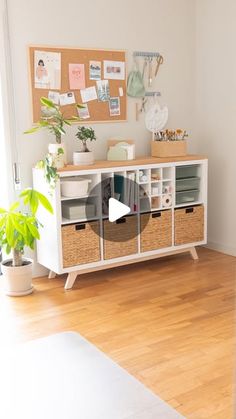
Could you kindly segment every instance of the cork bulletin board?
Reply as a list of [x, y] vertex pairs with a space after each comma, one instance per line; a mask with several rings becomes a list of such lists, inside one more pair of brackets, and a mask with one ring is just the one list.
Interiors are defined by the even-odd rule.
[[[40, 98], [43, 96], [49, 98], [59, 105], [64, 114], [68, 118], [78, 115], [75, 105], [72, 101], [84, 105], [83, 116], [81, 123], [111, 122], [120, 121], [126, 121], [127, 104], [126, 93], [126, 51], [71, 48], [48, 47], [40, 46], [29, 46], [30, 80], [32, 104], [32, 118], [34, 123], [40, 119], [41, 113], [41, 107]], [[79, 75], [77, 80], [74, 76], [78, 75], [74, 70], [79, 71]]]

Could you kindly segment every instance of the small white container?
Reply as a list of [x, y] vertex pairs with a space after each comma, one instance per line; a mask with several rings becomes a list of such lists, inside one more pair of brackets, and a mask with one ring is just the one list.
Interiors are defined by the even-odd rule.
[[159, 195], [160, 194], [160, 190], [158, 186], [153, 186], [151, 189], [152, 196], [153, 195]]
[[82, 177], [70, 177], [72, 178], [68, 178], [61, 180], [61, 193], [62, 197], [66, 197], [71, 198], [87, 196], [88, 192], [89, 183], [91, 183], [91, 179], [87, 179]]

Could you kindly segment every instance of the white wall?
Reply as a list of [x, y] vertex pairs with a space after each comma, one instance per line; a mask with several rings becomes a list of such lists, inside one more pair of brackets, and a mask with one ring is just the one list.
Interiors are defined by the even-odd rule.
[[[161, 90], [163, 94], [163, 103], [168, 103], [170, 110], [170, 126], [187, 126], [191, 130], [193, 121], [194, 57], [193, 43], [194, 29], [194, 0], [138, 0], [134, 2], [130, 0], [120, 0], [114, 3], [107, 0], [96, 0], [92, 2], [87, 2], [80, 0], [70, 0], [66, 3], [55, 0], [43, 0], [39, 2], [35, 0], [9, 0], [9, 6], [12, 52], [14, 70], [15, 98], [17, 114], [17, 132], [21, 147], [20, 158], [23, 165], [23, 175], [26, 183], [30, 182], [30, 173], [32, 164], [45, 154], [48, 142], [48, 138], [45, 134], [41, 133], [32, 137], [23, 136], [22, 132], [31, 125], [30, 117], [28, 71], [27, 64], [27, 52], [26, 45], [31, 44], [40, 44], [123, 49], [128, 50], [129, 66], [131, 65], [130, 57], [133, 50], [158, 50], [164, 55], [165, 63], [161, 68], [156, 88]], [[147, 153], [149, 149], [149, 135], [144, 126], [143, 121], [135, 122], [134, 102], [129, 99], [128, 123], [104, 124], [99, 124], [95, 126], [99, 138], [95, 145], [96, 157], [101, 158], [105, 157], [106, 151], [106, 139], [112, 135], [123, 135], [136, 139], [137, 154]], [[68, 146], [74, 148], [73, 132], [69, 132], [67, 140]]]
[[236, 38], [236, 27], [235, 23], [236, 9], [236, 0], [196, 0], [196, 7], [196, 96], [197, 103], [196, 124], [196, 137], [194, 143], [195, 150], [209, 155], [209, 246], [230, 254], [236, 255], [236, 130], [236, 108], [235, 104], [236, 80], [236, 56], [233, 45]]
[[[27, 62], [27, 45], [31, 44], [65, 46], [74, 46], [119, 49], [126, 49], [128, 53], [129, 68], [131, 65], [131, 55], [133, 50], [144, 50], [159, 51], [163, 54], [165, 62], [160, 71], [155, 88], [162, 91], [161, 103], [169, 105], [170, 114], [169, 127], [186, 127], [191, 133], [194, 125], [194, 86], [195, 68], [194, 64], [195, 8], [195, 0], [121, 0], [114, 2], [107, 0], [95, 0], [88, 2], [81, 0], [69, 0], [65, 2], [54, 0], [30, 0], [9, 0], [9, 14], [12, 56], [14, 71], [14, 83], [16, 114], [16, 128], [19, 150], [23, 186], [31, 185], [31, 169], [35, 162], [45, 155], [49, 139], [47, 135], [42, 133], [35, 134], [32, 138], [21, 133], [31, 125], [30, 114], [29, 81]], [[100, 124], [95, 126], [98, 138], [94, 148], [97, 159], [106, 157], [106, 140], [111, 136], [122, 136], [132, 138], [136, 141], [137, 155], [147, 154], [149, 150], [149, 134], [144, 127], [144, 121], [135, 122], [134, 102], [129, 99], [128, 110], [128, 123]], [[75, 128], [67, 135], [67, 146], [71, 152], [75, 147], [74, 136]]]

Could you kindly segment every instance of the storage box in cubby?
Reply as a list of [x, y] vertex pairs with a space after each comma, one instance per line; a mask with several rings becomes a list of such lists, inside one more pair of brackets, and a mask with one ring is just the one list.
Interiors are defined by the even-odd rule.
[[199, 174], [200, 166], [196, 164], [192, 164], [194, 165], [187, 165], [177, 166], [176, 169], [176, 179], [180, 179], [196, 177], [200, 175]]
[[91, 179], [84, 178], [84, 177], [75, 176], [73, 177], [68, 177], [64, 179], [61, 180], [61, 193], [62, 197], [67, 197], [71, 198], [85, 196], [88, 192], [89, 184], [91, 183]]
[[177, 192], [182, 191], [197, 190], [199, 189], [200, 179], [199, 177], [194, 177], [190, 178], [176, 179], [176, 190]]
[[104, 259], [110, 259], [127, 256], [133, 254], [137, 253], [138, 249], [138, 219], [137, 215], [130, 216], [124, 217], [112, 223], [108, 220], [104, 220], [103, 223], [104, 250]]
[[198, 201], [199, 197], [199, 191], [197, 190], [189, 190], [191, 191], [186, 191], [176, 192], [176, 205], [181, 205], [195, 203]]
[[142, 214], [140, 222], [141, 224], [141, 252], [145, 252], [168, 247], [172, 246], [172, 217], [171, 210], [163, 210], [165, 211], [151, 212], [153, 213]]
[[83, 223], [73, 224], [62, 226], [62, 244], [63, 266], [64, 268], [73, 266], [95, 262], [100, 261], [100, 246], [99, 231], [100, 227], [98, 221], [97, 221]]
[[204, 208], [203, 204], [198, 206], [194, 206], [180, 209], [175, 209], [175, 217], [174, 215], [175, 223], [175, 245], [192, 244], [190, 243], [200, 242], [204, 240]]
[[66, 219], [70, 220], [91, 218], [96, 216], [96, 205], [93, 203], [88, 203], [87, 201], [83, 200], [70, 200], [72, 201], [68, 201], [62, 202], [62, 216]]

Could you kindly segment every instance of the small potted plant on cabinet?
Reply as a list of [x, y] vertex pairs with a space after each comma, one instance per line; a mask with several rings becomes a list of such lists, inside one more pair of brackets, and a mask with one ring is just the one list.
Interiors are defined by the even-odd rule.
[[[35, 241], [40, 239], [39, 229], [40, 224], [36, 217], [37, 210], [40, 205], [53, 214], [53, 210], [50, 203], [46, 197], [38, 191], [31, 189], [25, 189], [20, 195], [20, 200], [12, 204], [8, 210], [0, 208], [0, 246], [5, 249], [7, 254], [12, 253], [12, 258], [4, 260], [1, 264], [6, 294], [10, 296], [21, 296], [30, 294], [33, 290], [32, 283], [32, 269], [33, 263], [32, 259], [23, 257], [25, 246], [34, 249]], [[28, 207], [28, 212], [22, 212], [19, 208], [23, 205]]]
[[[56, 143], [50, 143], [48, 148], [49, 154], [52, 154], [54, 166], [58, 169], [64, 167], [66, 160], [66, 152], [65, 145], [62, 141], [62, 136], [66, 135], [65, 126], [70, 126], [72, 122], [80, 121], [80, 117], [74, 117], [70, 119], [65, 118], [58, 105], [54, 104], [52, 101], [45, 97], [41, 97], [40, 101], [42, 105], [41, 112], [42, 110], [42, 115], [40, 119], [33, 128], [24, 132], [24, 134], [31, 134], [43, 128], [46, 129], [55, 136]], [[75, 104], [76, 108], [83, 108], [83, 105]]]
[[81, 141], [82, 145], [82, 149], [81, 151], [77, 151], [73, 153], [73, 164], [76, 165], [89, 165], [94, 163], [94, 157], [93, 152], [89, 150], [87, 145], [87, 141], [91, 141], [96, 140], [95, 131], [90, 127], [87, 128], [83, 126], [79, 126], [76, 135], [76, 137]]

